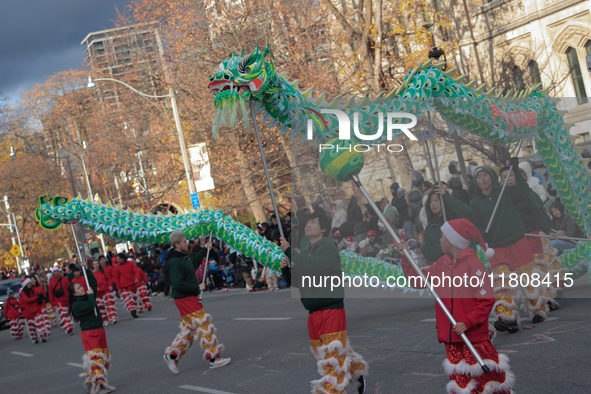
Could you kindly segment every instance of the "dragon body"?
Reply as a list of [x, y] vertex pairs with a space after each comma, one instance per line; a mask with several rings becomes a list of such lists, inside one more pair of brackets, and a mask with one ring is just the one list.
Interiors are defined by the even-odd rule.
[[[312, 89], [300, 90], [297, 81], [289, 82], [284, 74], [276, 73], [274, 63], [267, 58], [268, 47], [263, 51], [256, 50], [247, 56], [233, 54], [221, 63], [209, 80], [209, 89], [214, 93], [217, 112], [213, 127], [214, 134], [224, 125], [234, 127], [240, 118], [248, 124], [247, 104], [253, 106], [255, 113], [262, 112], [271, 125], [280, 125], [283, 134], [290, 132], [290, 137], [307, 138], [311, 122], [314, 142], [318, 144], [338, 138], [339, 122], [334, 110], [342, 111], [357, 129], [350, 134], [351, 144], [381, 143], [402, 133], [401, 128], [377, 134], [388, 113], [409, 113], [419, 117], [429, 110], [438, 110], [449, 126], [450, 132], [473, 133], [492, 140], [507, 143], [523, 140], [534, 141], [550, 175], [549, 180], [553, 183], [570, 215], [587, 234], [591, 234], [591, 178], [585, 162], [574, 145], [555, 101], [538, 85], [512, 95], [493, 95], [494, 89], [484, 93], [484, 86], [474, 89], [474, 82], [462, 84], [464, 77], [452, 78], [454, 70], [442, 71], [442, 64], [434, 66], [429, 62], [417, 67], [408, 74], [400, 87], [390, 93], [360, 99], [339, 97], [329, 102], [325, 94], [313, 98]], [[191, 238], [212, 232], [233, 250], [239, 251], [276, 270], [280, 269], [281, 251], [277, 246], [259, 237], [256, 233], [218, 211], [204, 211], [182, 215], [156, 215], [135, 213], [107, 205], [83, 200], [79, 197], [70, 201], [61, 197], [52, 198], [45, 196], [40, 199], [36, 217], [45, 228], [54, 228], [67, 221], [79, 220], [93, 231], [106, 234], [113, 238], [143, 243], [165, 243], [173, 230], [182, 229]], [[392, 265], [342, 251], [341, 256], [344, 272], [353, 275], [376, 274], [384, 283], [390, 275], [396, 277], [402, 274]], [[591, 243], [584, 243], [561, 256], [564, 268], [573, 268], [590, 259]], [[401, 124], [408, 123], [404, 116], [395, 115], [391, 121]]]

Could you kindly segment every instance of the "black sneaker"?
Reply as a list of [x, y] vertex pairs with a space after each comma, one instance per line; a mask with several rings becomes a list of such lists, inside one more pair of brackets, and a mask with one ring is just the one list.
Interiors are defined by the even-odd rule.
[[44, 338], [42, 338], [42, 343], [46, 343], [48, 341]]
[[543, 322], [545, 320], [543, 316], [536, 314], [532, 319], [532, 323], [536, 324], [539, 323]]
[[131, 314], [133, 318], [138, 318], [137, 312], [134, 310], [130, 312], [132, 313]]
[[358, 394], [362, 394], [365, 393], [366, 384], [364, 376], [360, 376], [357, 380], [359, 383], [358, 390]]
[[510, 333], [516, 333], [519, 329], [518, 325], [514, 322], [508, 323], [501, 320], [499, 320], [494, 323], [495, 330], [500, 331], [507, 331]]

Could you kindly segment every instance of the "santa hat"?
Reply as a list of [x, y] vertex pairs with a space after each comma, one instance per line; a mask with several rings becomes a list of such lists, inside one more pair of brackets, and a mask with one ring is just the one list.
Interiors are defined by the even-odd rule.
[[21, 286], [22, 288], [26, 287], [30, 282], [31, 284], [31, 279], [27, 277], [26, 277], [21, 280]]
[[350, 244], [354, 242], [354, 238], [352, 236], [348, 236], [345, 240], [345, 244], [346, 243]]
[[341, 235], [340, 231], [336, 231], [334, 234], [335, 239], [337, 237], [342, 237], [342, 233]]
[[[386, 226], [383, 221], [379, 220], [377, 224], [378, 224], [378, 227], [382, 227], [386, 228]], [[386, 218], [386, 219], [389, 225], [390, 223], [391, 225], [391, 220], [390, 218]]]
[[58, 266], [54, 266], [52, 269], [52, 273], [56, 271], [62, 271], [62, 269]]
[[476, 227], [467, 219], [455, 219], [444, 223], [441, 227], [442, 232], [451, 244], [463, 250], [467, 248], [473, 238], [475, 239], [485, 252], [485, 257], [490, 260], [494, 255], [494, 250], [491, 248], [487, 248], [485, 243]]
[[367, 236], [373, 236], [371, 235], [375, 236], [377, 235], [375, 231], [373, 230], [369, 230], [367, 234]]

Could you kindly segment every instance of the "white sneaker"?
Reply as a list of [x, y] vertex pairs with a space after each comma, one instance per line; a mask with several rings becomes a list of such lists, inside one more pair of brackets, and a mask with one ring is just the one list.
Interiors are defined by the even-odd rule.
[[172, 373], [176, 375], [179, 374], [179, 371], [177, 366], [178, 364], [177, 360], [173, 360], [169, 355], [165, 354], [163, 357], [163, 358], [169, 369]]
[[214, 369], [217, 368], [222, 367], [229, 364], [231, 362], [231, 358], [221, 358], [219, 357], [214, 360], [216, 361], [210, 361], [210, 369]]
[[108, 326], [109, 322], [108, 321], [104, 321], [103, 324], [104, 327]]

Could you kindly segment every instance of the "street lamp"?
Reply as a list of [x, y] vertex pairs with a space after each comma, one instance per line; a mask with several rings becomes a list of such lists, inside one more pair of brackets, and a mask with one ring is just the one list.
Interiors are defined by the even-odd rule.
[[[3, 200], [4, 202], [6, 211], [4, 212], [8, 218], [8, 226], [10, 230], [12, 242], [13, 245], [16, 245], [16, 241], [14, 235], [16, 229], [16, 233], [20, 250], [21, 250], [20, 257], [16, 257], [18, 274], [20, 275], [22, 271], [22, 267], [21, 266], [23, 262], [22, 254], [23, 252], [20, 236], [14, 213], [11, 213], [7, 195], [5, 195]], [[14, 149], [11, 146], [11, 157], [14, 157], [15, 155]], [[6, 226], [5, 224], [2, 225]]]
[[89, 75], [87, 87], [92, 89], [96, 86], [95, 81], [110, 81], [118, 83], [128, 88], [138, 94], [144, 97], [157, 99], [162, 98], [168, 98], [170, 99], [174, 117], [175, 124], [179, 139], [184, 167], [190, 193], [195, 195], [196, 191], [195, 185], [192, 180], [190, 163], [188, 157], [180, 120], [175, 94], [172, 87], [169, 88], [169, 93], [166, 95], [149, 95], [139, 91], [131, 86], [119, 80], [111, 78], [104, 78], [92, 79]]
[[[92, 191], [90, 181], [89, 183], [89, 178], [85, 164], [84, 153], [82, 153], [81, 157], [83, 168], [88, 189], [88, 195], [91, 200], [94, 201], [94, 195]], [[99, 233], [98, 236], [101, 242], [101, 244], [103, 251], [103, 255], [105, 256], [107, 255], [107, 251], [103, 235]], [[83, 149], [86, 150], [88, 147], [85, 140], [84, 140], [82, 144]]]
[[[143, 165], [142, 154], [141, 150], [138, 150], [137, 155], [139, 160], [140, 170], [140, 175], [142, 179], [143, 183], [143, 185], [146, 195], [148, 205], [149, 205], [151, 200], [145, 176], [144, 168]], [[137, 136], [134, 128], [131, 128], [133, 134], [135, 139], [137, 139]], [[124, 128], [126, 131], [129, 127], [130, 128], [127, 122], [124, 122]]]

